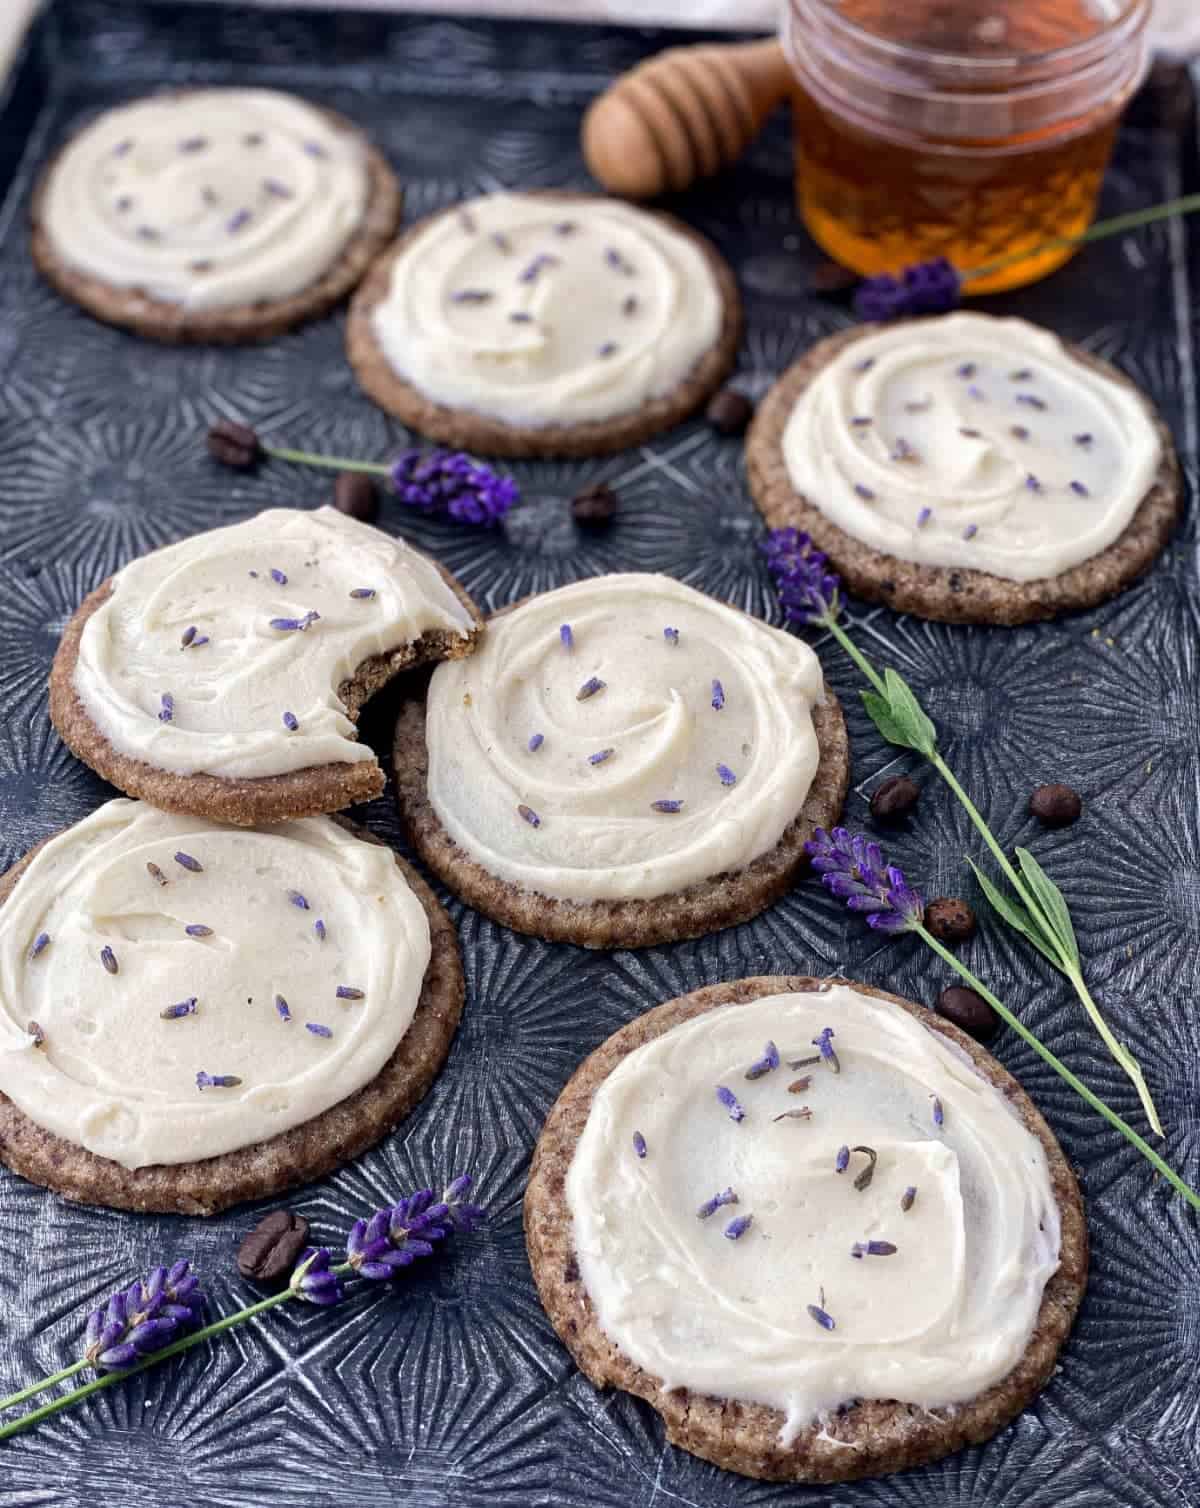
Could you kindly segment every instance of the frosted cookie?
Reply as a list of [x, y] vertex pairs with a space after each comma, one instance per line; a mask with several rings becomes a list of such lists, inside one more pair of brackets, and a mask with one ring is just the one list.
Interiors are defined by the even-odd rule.
[[525, 1200], [525, 1230], [538, 1293], [554, 1326], [589, 1380], [640, 1395], [662, 1415], [670, 1442], [727, 1469], [770, 1480], [831, 1483], [912, 1467], [988, 1438], [1027, 1405], [1049, 1378], [1085, 1288], [1087, 1229], [1076, 1181], [1049, 1128], [1014, 1079], [977, 1044], [929, 1011], [885, 992], [842, 980], [776, 976], [711, 986], [653, 1009], [611, 1037], [580, 1066], [549, 1115], [535, 1152]]
[[154, 95], [108, 110], [78, 132], [54, 158], [34, 192], [31, 251], [37, 266], [58, 291], [101, 319], [163, 341], [241, 342], [269, 338], [334, 306], [359, 280], [399, 223], [402, 194], [385, 160], [346, 119], [294, 97], [263, 89], [196, 89]]
[[856, 595], [934, 620], [1017, 624], [1091, 606], [1119, 591], [1146, 570], [1168, 541], [1180, 507], [1179, 471], [1168, 429], [1149, 401], [1114, 367], [1025, 321], [962, 313], [882, 327], [855, 328], [822, 341], [785, 373], [760, 406], [746, 447], [751, 490], [769, 524], [806, 530]]
[[840, 811], [848, 783], [849, 753], [842, 713], [811, 650], [795, 638], [664, 576], [631, 573], [597, 577], [530, 599], [493, 616], [478, 654], [433, 673], [425, 702], [402, 709], [396, 735], [397, 796], [412, 841], [429, 867], [472, 906], [516, 930], [593, 947], [639, 946], [712, 932], [753, 916], [788, 890], [805, 862], [803, 843]]
[[337, 819], [321, 817], [253, 830], [169, 815], [137, 801], [115, 800], [34, 849], [0, 880], [0, 1153], [11, 1169], [74, 1199], [128, 1209], [207, 1214], [239, 1201], [270, 1195], [341, 1165], [390, 1131], [424, 1094], [449, 1048], [463, 1005], [463, 981], [454, 929], [423, 880], [384, 845]]
[[410, 230], [374, 267], [353, 302], [347, 333], [348, 356], [367, 394], [402, 421], [441, 442], [494, 455], [591, 455], [635, 445], [686, 417], [712, 393], [732, 365], [741, 328], [740, 302], [732, 272], [708, 241], [677, 220], [596, 195], [497, 193], [444, 212]]
[[454, 580], [434, 562], [402, 542], [326, 506], [315, 511], [268, 510], [240, 524], [203, 533], [136, 559], [92, 591], [68, 624], [51, 671], [50, 710], [53, 723], [71, 750], [119, 789], [166, 809], [249, 825], [339, 809], [381, 794], [385, 779], [371, 749], [356, 738], [355, 720], [365, 700], [396, 674], [417, 664], [471, 653], [481, 624], [476, 610]]

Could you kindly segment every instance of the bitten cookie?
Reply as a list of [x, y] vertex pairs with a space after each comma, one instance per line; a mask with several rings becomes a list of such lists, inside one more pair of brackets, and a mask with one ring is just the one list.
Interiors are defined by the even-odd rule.
[[806, 530], [855, 595], [939, 621], [1018, 624], [1092, 606], [1121, 590], [1147, 569], [1170, 538], [1182, 501], [1179, 470], [1169, 431], [1147, 398], [1111, 365], [1025, 321], [960, 313], [888, 326], [855, 328], [823, 340], [786, 372], [759, 407], [746, 449], [751, 492], [769, 524]]
[[516, 930], [591, 947], [632, 947], [709, 933], [756, 915], [787, 890], [806, 861], [803, 847], [815, 828], [837, 820], [848, 784], [849, 753], [842, 713], [811, 650], [793, 637], [664, 576], [630, 573], [597, 577], [527, 600], [492, 617], [480, 652], [460, 667], [442, 666], [431, 678], [426, 704], [410, 703], [401, 711], [396, 738], [397, 796], [412, 842], [431, 869], [469, 904]]
[[501, 193], [446, 211], [412, 229], [375, 265], [353, 302], [347, 333], [348, 356], [366, 393], [405, 423], [446, 444], [501, 456], [592, 455], [634, 446], [686, 417], [712, 393], [732, 366], [741, 329], [741, 304], [733, 274], [709, 242], [681, 222], [596, 195]]
[[49, 164], [34, 194], [31, 253], [42, 274], [65, 296], [101, 319], [161, 341], [234, 343], [268, 339], [334, 306], [355, 284], [394, 234], [401, 213], [401, 191], [385, 160], [348, 120], [289, 95], [260, 89], [196, 89], [157, 94], [107, 111], [78, 132]]
[[247, 826], [335, 810], [381, 794], [385, 779], [370, 747], [356, 739], [355, 718], [368, 698], [395, 675], [416, 664], [471, 653], [480, 631], [480, 615], [456, 582], [431, 559], [375, 529], [326, 506], [315, 511], [267, 510], [244, 523], [200, 534], [137, 559], [96, 588], [69, 621], [51, 671], [50, 710], [54, 725], [73, 752], [118, 788], [164, 808]]
[[268, 1196], [338, 1167], [389, 1132], [422, 1097], [446, 1055], [462, 1009], [464, 988], [454, 928], [423, 881], [386, 846], [338, 819], [319, 817], [254, 831], [169, 815], [139, 802], [116, 800], [34, 849], [0, 881], [0, 1156], [14, 1171], [74, 1199], [126, 1209], [208, 1214], [239, 1201]]
[[525, 1202], [525, 1230], [538, 1293], [556, 1330], [589, 1380], [642, 1396], [662, 1415], [669, 1441], [726, 1469], [772, 1481], [847, 1481], [915, 1466], [991, 1436], [1028, 1404], [1049, 1378], [1085, 1288], [1087, 1229], [1076, 1181], [1049, 1128], [1015, 1080], [975, 1042], [919, 1005], [851, 981], [769, 976], [712, 986], [654, 1008], [615, 1034], [582, 1063], [551, 1111], [535, 1152]]

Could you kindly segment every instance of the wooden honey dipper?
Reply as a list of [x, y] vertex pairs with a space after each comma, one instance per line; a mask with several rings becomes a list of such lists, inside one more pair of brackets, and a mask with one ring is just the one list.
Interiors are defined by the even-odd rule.
[[619, 79], [589, 106], [582, 128], [583, 151], [592, 174], [610, 191], [630, 198], [649, 198], [670, 190], [677, 191], [735, 161], [757, 135], [770, 112], [790, 93], [794, 78], [777, 39], [741, 44], [674, 47], [644, 62]]

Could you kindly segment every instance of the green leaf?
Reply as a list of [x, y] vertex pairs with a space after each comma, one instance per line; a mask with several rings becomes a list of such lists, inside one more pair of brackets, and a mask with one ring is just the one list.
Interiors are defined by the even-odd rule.
[[1059, 889], [1044, 871], [1030, 852], [1022, 848], [1016, 848], [1016, 854], [1021, 872], [1034, 898], [1043, 911], [1050, 929], [1071, 963], [1078, 967], [1080, 959], [1078, 946], [1066, 901]]
[[1057, 948], [1057, 939], [1047, 936], [1039, 921], [1019, 902], [1012, 899], [1002, 892], [969, 856], [965, 856], [990, 905], [1005, 922], [1024, 935], [1055, 968], [1061, 969], [1063, 959]]
[[889, 704], [882, 696], [871, 690], [864, 689], [860, 693], [864, 706], [880, 733], [887, 742], [907, 747], [911, 747], [898, 724], [893, 719]]
[[936, 748], [936, 731], [933, 724], [924, 712], [911, 689], [895, 671], [889, 668], [884, 673], [886, 696], [866, 689], [860, 693], [865, 707], [882, 736], [890, 743], [913, 749], [927, 756], [932, 755]]

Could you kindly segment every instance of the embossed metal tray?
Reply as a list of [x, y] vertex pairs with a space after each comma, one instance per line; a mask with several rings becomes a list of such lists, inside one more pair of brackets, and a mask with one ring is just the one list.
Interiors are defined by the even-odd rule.
[[[997, 1050], [1044, 1111], [1084, 1178], [1094, 1255], [1090, 1290], [1058, 1373], [1035, 1404], [991, 1442], [924, 1470], [844, 1488], [776, 1488], [722, 1473], [666, 1445], [656, 1414], [624, 1395], [600, 1395], [578, 1375], [538, 1306], [522, 1240], [520, 1202], [530, 1153], [546, 1110], [579, 1060], [613, 1030], [656, 1002], [709, 982], [770, 971], [841, 971], [928, 1001], [947, 980], [918, 942], [880, 942], [810, 881], [754, 922], [690, 944], [606, 955], [544, 945], [505, 931], [454, 902], [469, 982], [468, 1008], [446, 1067], [425, 1101], [387, 1143], [293, 1199], [331, 1245], [359, 1211], [462, 1168], [475, 1170], [491, 1224], [428, 1270], [327, 1313], [296, 1305], [114, 1389], [0, 1448], [0, 1504], [10, 1508], [120, 1501], [133, 1507], [404, 1504], [416, 1508], [746, 1508], [787, 1503], [843, 1508], [1131, 1508], [1200, 1503], [1200, 1241], [1179, 1200], [1010, 1033]], [[46, 677], [62, 623], [89, 589], [135, 553], [272, 505], [315, 506], [328, 496], [328, 478], [275, 463], [244, 477], [207, 460], [201, 434], [221, 414], [328, 453], [381, 458], [408, 437], [358, 393], [342, 354], [342, 319], [331, 317], [260, 349], [164, 349], [104, 327], [65, 304], [37, 278], [25, 251], [25, 219], [33, 176], [65, 132], [91, 112], [165, 83], [260, 83], [296, 90], [359, 120], [391, 159], [406, 186], [409, 220], [484, 189], [588, 185], [577, 146], [580, 111], [613, 74], [673, 39], [663, 32], [91, 0], [53, 0], [17, 63], [0, 121], [0, 865], [112, 794], [60, 745], [47, 720]], [[943, 627], [864, 608], [853, 613], [863, 642], [910, 678], [937, 720], [948, 755], [1006, 842], [1028, 842], [1071, 899], [1096, 996], [1141, 1059], [1169, 1131], [1166, 1152], [1185, 1177], [1200, 1182], [1200, 593], [1195, 552], [1197, 227], [1185, 221], [1093, 247], [1050, 281], [987, 306], [1031, 316], [1118, 363], [1164, 408], [1184, 456], [1190, 510], [1174, 544], [1146, 580], [1089, 615], [1016, 631]], [[634, 452], [594, 462], [515, 465], [525, 498], [498, 534], [458, 530], [385, 503], [381, 523], [441, 558], [489, 608], [596, 571], [664, 570], [778, 622], [736, 443], [693, 421]], [[248, 1206], [207, 1221], [133, 1216], [71, 1205], [0, 1170], [0, 1391], [71, 1360], [86, 1309], [161, 1258], [192, 1257], [219, 1312], [245, 1301], [233, 1249], [261, 1211]], [[736, 171], [672, 206], [716, 241], [739, 272], [749, 313], [739, 378], [752, 394], [847, 315], [805, 291], [818, 255], [793, 215], [787, 123], [780, 120]], [[1139, 1107], [1064, 987], [1009, 936], [986, 923], [966, 956], [1079, 1073], [1135, 1123]], [[1110, 214], [1197, 186], [1194, 143], [1143, 104], [1122, 135], [1103, 201]], [[961, 861], [972, 835], [946, 791], [928, 783], [918, 819], [888, 841], [928, 894], [971, 894]], [[856, 676], [828, 642], [816, 646], [849, 715], [855, 764], [847, 821], [867, 822], [864, 794], [883, 771], [911, 767], [881, 743], [858, 706]], [[1028, 790], [1051, 778], [1072, 782], [1086, 799], [1084, 821], [1060, 835], [1040, 834], [1024, 813]], [[565, 504], [581, 485], [604, 478], [620, 490], [620, 515], [605, 535], [579, 534]], [[358, 814], [382, 837], [400, 842], [390, 794]], [[385, 756], [392, 712], [385, 696], [367, 715], [366, 732]]]

